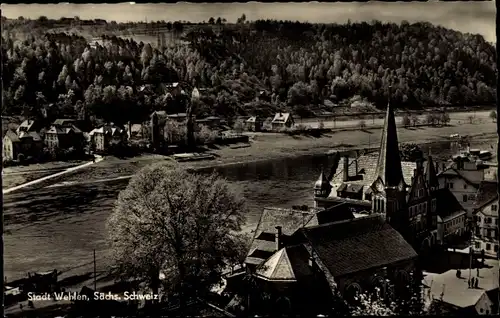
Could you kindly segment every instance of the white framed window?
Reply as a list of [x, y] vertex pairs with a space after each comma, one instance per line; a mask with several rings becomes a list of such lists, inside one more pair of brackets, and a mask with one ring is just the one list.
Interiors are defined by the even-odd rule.
[[491, 206], [491, 210], [493, 211], [497, 211], [498, 207], [496, 204], [492, 204]]

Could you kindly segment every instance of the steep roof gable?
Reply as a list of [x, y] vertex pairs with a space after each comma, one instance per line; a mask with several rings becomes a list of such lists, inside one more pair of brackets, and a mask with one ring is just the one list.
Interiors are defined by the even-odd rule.
[[397, 187], [403, 179], [403, 174], [398, 142], [397, 129], [394, 113], [390, 104], [390, 102], [387, 107], [387, 111], [381, 138], [379, 156], [377, 164], [376, 173], [377, 177], [380, 177], [386, 187]]

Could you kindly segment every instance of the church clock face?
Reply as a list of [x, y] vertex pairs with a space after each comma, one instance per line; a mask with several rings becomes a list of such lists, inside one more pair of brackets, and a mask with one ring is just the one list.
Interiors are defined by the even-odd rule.
[[383, 192], [384, 190], [383, 184], [381, 182], [377, 182], [376, 188], [379, 192]]

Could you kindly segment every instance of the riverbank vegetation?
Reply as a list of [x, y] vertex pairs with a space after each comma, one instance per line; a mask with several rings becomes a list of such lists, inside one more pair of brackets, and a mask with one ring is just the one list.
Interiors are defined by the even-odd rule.
[[[266, 20], [245, 23], [243, 16], [237, 24], [225, 24], [221, 21], [199, 25], [156, 22], [147, 24], [145, 28], [161, 28], [174, 39], [185, 39], [160, 47], [120, 37], [119, 30], [143, 27], [100, 20], [87, 23], [104, 34], [113, 26], [115, 36], [101, 35], [97, 44], [80, 35], [74, 18], [55, 21], [42, 17], [34, 21], [22, 18], [11, 20], [2, 17], [2, 54], [4, 89], [2, 115], [21, 115], [44, 118], [81, 117], [97, 118], [118, 123], [145, 121], [153, 110], [166, 109], [172, 113], [185, 111], [186, 99], [167, 96], [164, 89], [165, 83], [184, 82], [186, 91], [193, 85], [201, 89], [201, 101], [194, 111], [197, 116], [222, 115], [228, 118], [244, 115], [270, 116], [280, 109], [305, 117], [317, 111], [334, 111], [339, 108], [354, 108], [352, 98], [358, 95], [371, 110], [384, 108], [390, 95], [394, 106], [409, 109], [481, 105], [493, 105], [496, 100], [496, 49], [479, 35], [465, 34], [426, 23], [380, 23], [316, 24]], [[57, 25], [60, 33], [52, 32]]]

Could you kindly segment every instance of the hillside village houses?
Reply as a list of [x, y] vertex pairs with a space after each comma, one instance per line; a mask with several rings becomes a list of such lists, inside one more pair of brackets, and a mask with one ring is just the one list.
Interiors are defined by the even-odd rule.
[[80, 129], [75, 126], [75, 120], [69, 119], [57, 119], [49, 129], [45, 133], [45, 143], [49, 149], [67, 149], [72, 148], [79, 152], [83, 151], [85, 144], [85, 139], [83, 133]]
[[262, 119], [258, 116], [252, 116], [246, 120], [245, 123], [245, 129], [249, 131], [257, 132], [261, 131], [263, 123]]
[[474, 213], [475, 228], [474, 231], [474, 250], [478, 253], [484, 252], [485, 255], [492, 257], [496, 259], [499, 257], [499, 239], [498, 216], [499, 203], [498, 196], [498, 185], [496, 181], [483, 181], [480, 185], [476, 200], [475, 201], [476, 207]]
[[94, 129], [89, 133], [91, 144], [91, 146], [95, 152], [105, 152], [109, 150], [113, 146], [117, 147], [125, 145], [128, 139], [128, 132], [123, 128], [116, 126], [112, 123], [105, 125], [98, 128]]
[[293, 116], [289, 113], [285, 113], [279, 112], [278, 114], [277, 112], [271, 122], [272, 128], [274, 130], [278, 130], [286, 128], [291, 128], [295, 123]]

